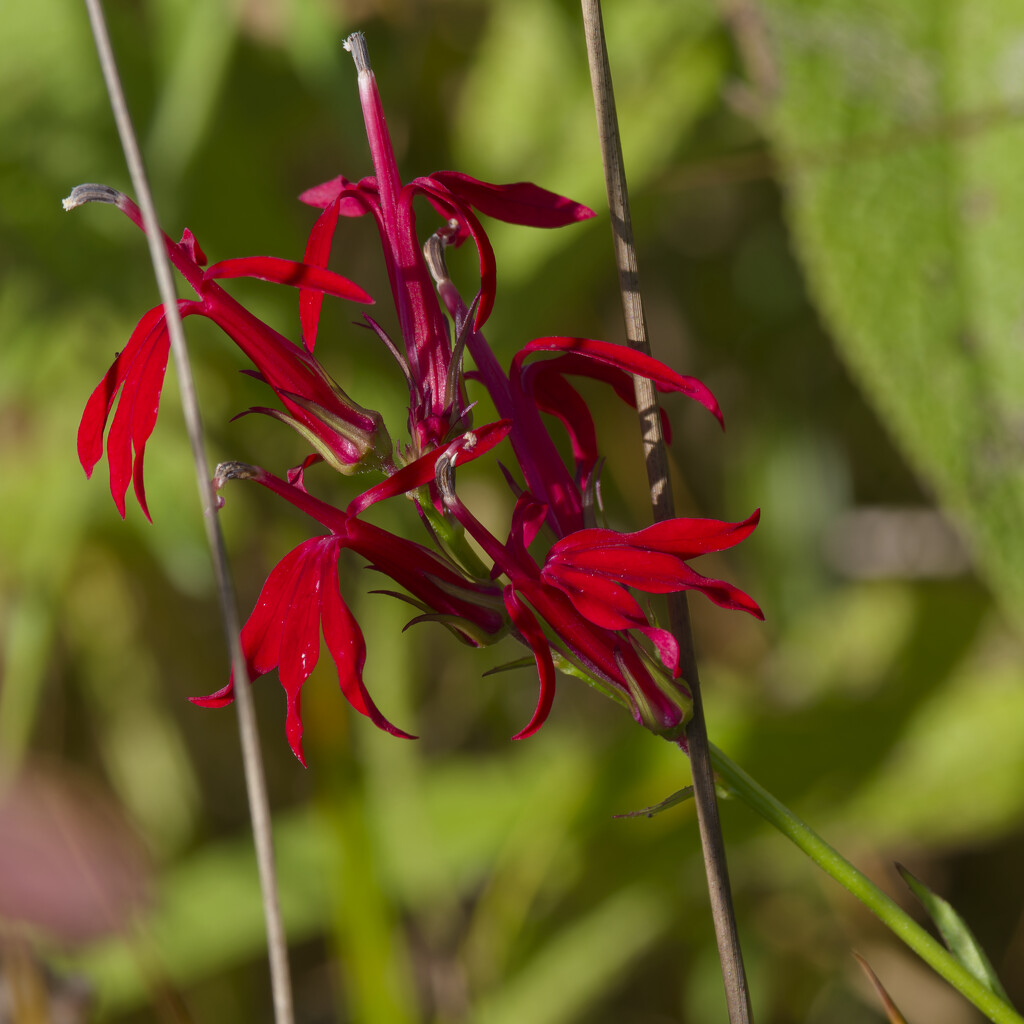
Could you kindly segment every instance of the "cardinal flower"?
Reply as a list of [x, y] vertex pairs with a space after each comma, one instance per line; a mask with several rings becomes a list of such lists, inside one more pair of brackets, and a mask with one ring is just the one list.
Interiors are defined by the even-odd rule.
[[[533, 653], [540, 681], [540, 693], [533, 719], [515, 738], [523, 738], [539, 728], [551, 708], [554, 692], [554, 652], [579, 665], [594, 681], [605, 683], [627, 700], [637, 721], [658, 734], [674, 735], [689, 718], [689, 691], [678, 681], [679, 645], [669, 633], [650, 622], [626, 586], [655, 594], [697, 589], [722, 606], [744, 610], [758, 618], [764, 617], [754, 600], [730, 584], [700, 576], [685, 561], [707, 552], [724, 550], [743, 540], [756, 527], [758, 512], [741, 524], [698, 519], [674, 519], [631, 535], [596, 529], [580, 530], [555, 543], [541, 568], [528, 552], [545, 519], [546, 509], [525, 492], [518, 497], [508, 540], [503, 544], [487, 530], [462, 502], [455, 489], [454, 468], [461, 444], [456, 440], [437, 463], [437, 481], [446, 506], [494, 562], [493, 574], [508, 578], [503, 596], [512, 624]], [[636, 630], [649, 639], [671, 678], [666, 681], [628, 631]], [[551, 642], [541, 623], [546, 623], [561, 644]]]
[[[199, 314], [215, 321], [254, 363], [260, 379], [270, 386], [284, 405], [285, 411], [259, 409], [291, 424], [338, 470], [346, 473], [368, 462], [378, 468], [391, 464], [391, 444], [378, 414], [355, 404], [307, 351], [301, 350], [248, 311], [215, 282], [222, 279], [248, 277], [332, 295], [362, 303], [373, 301], [363, 289], [336, 273], [310, 264], [272, 257], [252, 257], [224, 260], [205, 269], [206, 256], [188, 229], [178, 244], [164, 236], [169, 258], [200, 297], [196, 300], [179, 300], [181, 317]], [[121, 396], [106, 440], [111, 492], [122, 518], [125, 514], [125, 496], [129, 480], [133, 480], [137, 499], [148, 519], [143, 472], [145, 447], [155, 425], [167, 363], [169, 340], [163, 305], [148, 310], [89, 399], [79, 429], [77, 452], [88, 476], [103, 452], [103, 433], [119, 391]], [[115, 205], [142, 229], [142, 221], [137, 206], [129, 197], [105, 185], [78, 185], [64, 202], [66, 211], [91, 201]]]
[[[362, 680], [367, 651], [363, 636], [340, 593], [338, 558], [345, 548], [358, 554], [409, 593], [407, 598], [425, 613], [413, 621], [440, 621], [468, 644], [492, 642], [504, 629], [497, 587], [473, 582], [433, 551], [359, 519], [357, 513], [382, 500], [422, 487], [432, 479], [440, 451], [421, 458], [354, 500], [344, 512], [311, 495], [304, 486], [301, 470], [286, 482], [260, 468], [236, 462], [218, 465], [215, 482], [219, 489], [228, 479], [251, 479], [284, 498], [330, 531], [329, 535], [310, 539], [292, 550], [272, 571], [240, 636], [251, 680], [277, 669], [287, 700], [286, 735], [292, 750], [303, 764], [300, 692], [318, 662], [321, 632], [336, 665], [340, 688], [351, 706], [390, 734], [410, 739], [409, 734], [391, 724], [377, 709]], [[486, 453], [507, 434], [509, 424], [497, 422], [461, 439], [465, 462]], [[191, 699], [201, 707], [223, 707], [234, 699], [234, 679], [210, 696]]]
[[[302, 194], [303, 201], [320, 209], [302, 261], [252, 256], [211, 265], [187, 229], [179, 242], [163, 239], [169, 256], [197, 297], [178, 301], [182, 316], [203, 315], [216, 322], [245, 353], [280, 405], [255, 409], [291, 424], [314, 449], [285, 480], [257, 466], [225, 462], [217, 469], [217, 487], [234, 478], [254, 481], [310, 516], [325, 531], [292, 549], [271, 572], [240, 637], [252, 679], [276, 669], [286, 696], [286, 737], [302, 761], [301, 692], [327, 644], [342, 693], [353, 708], [392, 735], [408, 737], [379, 711], [364, 681], [368, 655], [364, 637], [343, 596], [339, 559], [346, 549], [365, 559], [418, 613], [412, 621], [440, 623], [466, 644], [482, 647], [509, 633], [530, 651], [540, 681], [536, 709], [515, 739], [540, 729], [553, 706], [556, 667], [583, 676], [628, 707], [637, 721], [662, 736], [677, 737], [691, 708], [676, 640], [660, 626], [638, 597], [695, 589], [723, 608], [762, 614], [742, 589], [694, 571], [689, 560], [735, 546], [755, 528], [758, 513], [739, 523], [679, 518], [628, 534], [598, 526], [600, 448], [595, 414], [571, 382], [577, 376], [606, 382], [617, 397], [633, 405], [632, 377], [645, 376], [663, 394], [681, 394], [702, 404], [721, 422], [720, 407], [706, 386], [646, 355], [595, 338], [537, 337], [518, 352], [506, 373], [481, 331], [496, 304], [495, 256], [477, 214], [525, 225], [558, 228], [593, 216], [588, 208], [527, 182], [494, 185], [448, 170], [402, 183], [363, 38], [356, 33], [346, 44], [353, 54], [374, 175], [354, 182], [339, 176]], [[340, 217], [372, 215], [378, 229], [399, 331], [395, 341], [373, 318], [365, 319], [396, 359], [408, 388], [409, 443], [395, 449], [379, 415], [356, 404], [326, 372], [314, 354], [324, 294], [368, 304], [370, 297], [351, 281], [327, 269]], [[122, 516], [129, 480], [147, 517], [143, 472], [144, 451], [155, 424], [169, 348], [164, 311], [161, 306], [147, 312], [88, 402], [79, 433], [79, 456], [88, 474], [102, 455], [105, 426], [111, 490]], [[455, 467], [485, 454], [508, 438], [513, 459], [503, 471], [515, 502], [506, 539], [502, 541], [480, 522], [455, 488]], [[292, 344], [228, 295], [220, 281], [248, 276], [297, 288], [302, 344]], [[319, 461], [346, 475], [369, 469], [385, 477], [338, 507], [309, 493], [305, 470]], [[382, 529], [365, 518], [378, 502], [404, 495], [414, 499], [432, 547]], [[468, 306], [446, 272], [444, 249], [471, 239], [479, 256], [480, 288]], [[89, 185], [74, 190], [65, 207], [95, 200], [113, 204], [142, 227], [135, 203], [114, 189]], [[472, 429], [470, 387], [485, 388], [501, 420]], [[422, 196], [443, 221], [421, 249], [414, 206]], [[222, 707], [234, 698], [234, 679], [218, 692], [193, 701], [205, 707]], [[572, 454], [568, 466], [548, 428], [551, 418], [566, 432]], [[464, 353], [476, 366], [464, 373]]]
[[[456, 245], [472, 237], [479, 255], [480, 291], [473, 327], [479, 330], [492, 311], [496, 288], [496, 265], [492, 247], [474, 211], [515, 224], [542, 227], [567, 225], [594, 216], [589, 208], [527, 182], [490, 184], [456, 171], [440, 171], [402, 184], [364, 37], [356, 32], [345, 43], [356, 64], [360, 99], [375, 175], [353, 183], [341, 175], [304, 193], [301, 200], [324, 210], [311, 234], [306, 253], [307, 263], [326, 266], [339, 216], [373, 215], [380, 236], [401, 334], [400, 346], [387, 339], [405, 371], [410, 392], [409, 425], [416, 454], [448, 442], [451, 430], [460, 424], [465, 408], [453, 383], [453, 350], [445, 314], [436, 298], [417, 232], [413, 200], [423, 195], [450, 227], [449, 242]], [[317, 333], [321, 294], [311, 290], [302, 297], [303, 334], [310, 349]], [[383, 330], [371, 320], [371, 325], [385, 338]]]

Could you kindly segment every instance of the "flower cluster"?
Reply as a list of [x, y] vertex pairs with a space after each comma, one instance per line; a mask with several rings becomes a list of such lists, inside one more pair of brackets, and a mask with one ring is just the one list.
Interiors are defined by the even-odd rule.
[[[402, 589], [392, 593], [420, 609], [416, 621], [438, 621], [469, 645], [482, 646], [510, 633], [532, 653], [541, 685], [536, 711], [515, 739], [529, 736], [545, 721], [553, 702], [556, 668], [582, 675], [627, 705], [641, 724], [669, 737], [681, 731], [691, 710], [676, 639], [654, 623], [632, 592], [657, 594], [696, 589], [720, 606], [762, 615], [750, 597], [727, 582], [701, 576], [687, 564], [693, 557], [735, 546], [755, 529], [757, 513], [740, 524], [682, 517], [627, 534], [595, 525], [599, 454], [594, 417], [570, 378], [587, 377], [607, 383], [625, 402], [633, 402], [632, 374], [649, 378], [661, 392], [687, 394], [722, 421], [716, 400], [703, 385], [636, 351], [594, 339], [549, 337], [532, 340], [504, 371], [481, 332], [496, 303], [496, 259], [477, 214], [527, 226], [558, 228], [593, 216], [592, 210], [529, 183], [490, 184], [447, 170], [402, 184], [364, 40], [358, 33], [345, 43], [353, 55], [374, 174], [355, 182], [339, 176], [302, 194], [302, 201], [320, 210], [301, 262], [269, 257], [227, 259], [211, 266], [189, 230], [178, 243], [165, 237], [167, 253], [197, 297], [179, 300], [180, 314], [209, 317], [240, 347], [280, 405], [259, 410], [293, 426], [313, 450], [285, 479], [250, 464], [225, 463], [217, 468], [217, 487], [232, 479], [252, 480], [294, 505], [328, 531], [296, 546], [272, 571], [240, 636], [252, 679], [276, 669], [287, 696], [286, 738], [302, 761], [301, 689], [318, 661], [322, 636], [336, 665], [341, 689], [351, 706], [394, 736], [408, 736], [380, 713], [363, 683], [366, 643], [341, 594], [337, 562], [343, 548], [357, 553]], [[364, 317], [398, 364], [408, 388], [408, 443], [395, 446], [378, 413], [359, 406], [326, 372], [314, 354], [324, 294], [359, 303], [374, 301], [359, 286], [327, 268], [339, 218], [372, 215], [379, 233], [397, 319], [395, 337], [369, 316]], [[89, 475], [106, 448], [112, 496], [123, 517], [129, 480], [148, 518], [143, 469], [145, 446], [155, 426], [169, 348], [163, 306], [148, 311], [88, 401], [78, 434], [79, 459]], [[506, 538], [493, 535], [461, 500], [456, 485], [456, 468], [507, 441], [519, 472], [503, 470], [515, 501]], [[278, 334], [229, 295], [220, 281], [247, 276], [298, 288], [301, 346]], [[375, 473], [384, 477], [339, 509], [308, 492], [304, 476], [320, 461], [345, 474]], [[427, 529], [429, 546], [389, 533], [362, 517], [373, 504], [403, 494], [413, 500]], [[444, 249], [471, 240], [479, 257], [480, 289], [468, 306], [445, 270]], [[105, 186], [83, 185], [64, 202], [67, 209], [91, 201], [113, 203], [142, 228], [138, 209], [128, 197]], [[466, 382], [486, 389], [501, 419], [475, 427]], [[412, 201], [421, 195], [440, 217], [438, 229], [421, 244]], [[565, 465], [542, 414], [554, 417], [569, 436], [573, 465]], [[208, 708], [233, 700], [233, 679], [221, 691], [193, 701]], [[463, 369], [467, 353], [476, 369]]]

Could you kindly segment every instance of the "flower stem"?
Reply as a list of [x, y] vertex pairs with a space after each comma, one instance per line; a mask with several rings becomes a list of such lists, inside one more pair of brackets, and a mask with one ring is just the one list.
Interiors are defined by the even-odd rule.
[[763, 788], [719, 749], [712, 744], [710, 748], [713, 765], [720, 778], [735, 795], [791, 840], [829, 875], [862, 902], [911, 949], [995, 1024], [1024, 1024], [1024, 1018], [963, 966], [956, 958], [880, 889], [791, 811]]
[[199, 408], [174, 283], [145, 170], [121, 84], [100, 0], [86, 0], [91, 26], [115, 121], [146, 231], [153, 268], [164, 309], [178, 378], [185, 422], [192, 449], [207, 541], [210, 548], [222, 618], [233, 669], [235, 704], [237, 708], [244, 770], [265, 913], [275, 1024], [294, 1024], [294, 1015], [285, 934], [279, 905], [271, 830], [271, 816], [246, 663], [239, 641], [240, 629], [233, 586], [218, 517], [205, 450]]
[[[669, 624], [681, 650], [681, 672], [693, 699], [693, 715], [686, 729], [684, 747], [690, 758], [698, 822], [730, 1024], [749, 1024], [753, 1017], [734, 913], [710, 757], [698, 673], [685, 594], [668, 595]], [[650, 350], [638, 274], [619, 130], [599, 0], [581, 0], [591, 78], [605, 175], [628, 345], [650, 356]], [[674, 517], [674, 509], [667, 455], [654, 385], [646, 378], [634, 376], [634, 385], [655, 522]]]

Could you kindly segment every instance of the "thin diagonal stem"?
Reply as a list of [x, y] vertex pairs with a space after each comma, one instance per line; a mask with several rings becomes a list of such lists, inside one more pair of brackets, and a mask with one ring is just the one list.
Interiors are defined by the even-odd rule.
[[[748, 989], [733, 908], [692, 636], [685, 593], [668, 596], [669, 625], [681, 649], [681, 671], [693, 697], [693, 716], [686, 730], [685, 745], [690, 757], [699, 826], [730, 1024], [748, 1024], [752, 1020]], [[651, 354], [640, 288], [619, 131], [599, 0], [581, 0], [591, 75], [614, 240], [627, 338], [630, 347]], [[674, 517], [674, 505], [668, 468], [668, 460], [654, 386], [650, 379], [634, 376], [634, 386], [655, 521]]]
[[996, 1024], [1024, 1024], [1024, 1018], [917, 923], [875, 884], [858, 870], [803, 821], [761, 786], [720, 750], [712, 745], [711, 756], [718, 775], [734, 794], [790, 840], [828, 874], [864, 904], [900, 939], [940, 975]]
[[204, 447], [201, 419], [174, 283], [144, 165], [123, 92], [100, 0], [86, 0], [96, 47], [129, 172], [145, 226], [154, 272], [164, 308], [179, 384], [186, 427], [192, 449], [207, 539], [212, 559], [222, 619], [231, 658], [243, 762], [264, 907], [276, 1024], [293, 1024], [294, 1016], [285, 935], [278, 900], [269, 804], [246, 663], [239, 640], [240, 630], [233, 584], [229, 569]]

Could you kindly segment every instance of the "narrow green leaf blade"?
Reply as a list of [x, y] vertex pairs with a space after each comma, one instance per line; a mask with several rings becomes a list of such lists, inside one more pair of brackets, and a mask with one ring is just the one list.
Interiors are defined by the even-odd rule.
[[619, 819], [638, 817], [645, 817], [649, 818], [669, 808], [692, 798], [694, 791], [692, 784], [677, 791], [658, 803], [639, 810], [613, 815], [614, 818]]
[[989, 987], [993, 993], [1008, 1002], [1009, 998], [1001, 985], [994, 969], [986, 954], [967, 925], [948, 902], [934, 893], [905, 867], [897, 863], [896, 867], [905, 882], [924, 907], [939, 931], [946, 945], [957, 959], [980, 981]]

